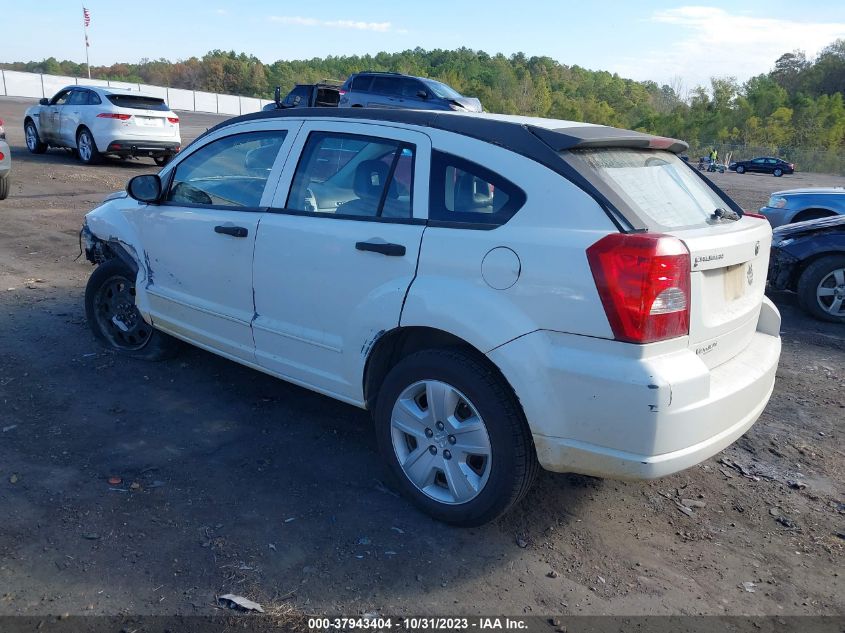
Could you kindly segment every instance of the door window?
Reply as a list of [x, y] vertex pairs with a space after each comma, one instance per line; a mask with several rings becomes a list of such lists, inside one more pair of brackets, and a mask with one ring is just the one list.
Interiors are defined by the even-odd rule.
[[286, 131], [269, 131], [249, 132], [225, 137], [203, 146], [178, 164], [167, 195], [166, 201], [185, 205], [208, 205], [237, 208], [258, 208], [270, 172], [286, 135]]
[[394, 77], [382, 76], [375, 76], [373, 82], [371, 91], [375, 93], [390, 95], [398, 95], [400, 92], [400, 80]]
[[56, 94], [50, 102], [50, 105], [56, 105], [58, 106], [65, 105], [69, 98], [71, 94], [71, 90], [60, 91], [57, 95]]
[[479, 165], [445, 153], [435, 152], [433, 156], [430, 192], [430, 210], [429, 217], [434, 220], [491, 225], [504, 224], [524, 204], [526, 197], [522, 190], [502, 176]]
[[307, 104], [308, 97], [311, 89], [310, 86], [301, 85], [295, 87], [284, 100], [283, 104], [290, 107], [294, 107], [299, 105], [304, 98]]
[[357, 75], [353, 80], [351, 86], [353, 91], [365, 92], [369, 91], [372, 84], [373, 77], [370, 75]]
[[67, 100], [66, 105], [87, 105], [88, 102], [87, 91], [79, 90], [75, 90], [70, 93], [70, 95]]
[[419, 93], [426, 93], [424, 85], [420, 82], [414, 79], [406, 79], [401, 79], [401, 95], [405, 98], [418, 99], [422, 98]]
[[100, 105], [102, 102], [100, 96], [96, 93], [92, 91], [87, 91], [88, 98], [87, 105]]
[[342, 215], [401, 218], [410, 218], [412, 206], [414, 146], [389, 139], [338, 133], [314, 132], [309, 136], [294, 176], [293, 183], [286, 205], [286, 209], [315, 213], [330, 213]]

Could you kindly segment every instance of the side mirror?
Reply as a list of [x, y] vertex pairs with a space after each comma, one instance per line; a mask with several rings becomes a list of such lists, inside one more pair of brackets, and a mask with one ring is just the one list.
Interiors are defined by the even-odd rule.
[[46, 106], [44, 105], [49, 105], [49, 100], [46, 98], [41, 98], [39, 101], [39, 105]]
[[278, 109], [281, 107], [281, 86], [276, 86], [274, 92], [274, 100]]
[[127, 184], [126, 190], [130, 197], [141, 202], [148, 203], [155, 203], [159, 201], [162, 191], [162, 185], [160, 177], [154, 174], [146, 174], [133, 177]]
[[419, 90], [417, 93], [417, 97], [422, 99], [426, 99], [428, 98], [428, 94], [427, 92], [423, 90]]

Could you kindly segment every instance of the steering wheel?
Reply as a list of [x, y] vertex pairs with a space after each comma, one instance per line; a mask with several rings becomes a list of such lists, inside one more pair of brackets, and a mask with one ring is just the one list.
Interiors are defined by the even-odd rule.
[[307, 187], [304, 202], [304, 210], [310, 212], [317, 212], [319, 208], [318, 209], [317, 201], [316, 197], [311, 189]]

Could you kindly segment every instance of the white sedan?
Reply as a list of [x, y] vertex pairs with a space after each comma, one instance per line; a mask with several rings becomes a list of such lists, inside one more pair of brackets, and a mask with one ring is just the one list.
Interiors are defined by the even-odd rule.
[[49, 99], [41, 98], [39, 105], [30, 107], [25, 113], [24, 128], [27, 147], [31, 153], [42, 154], [50, 147], [72, 149], [84, 164], [98, 163], [104, 154], [123, 158], [143, 156], [152, 157], [158, 165], [165, 165], [181, 148], [181, 142], [178, 117], [161, 98], [127, 90], [87, 86], [68, 86]]

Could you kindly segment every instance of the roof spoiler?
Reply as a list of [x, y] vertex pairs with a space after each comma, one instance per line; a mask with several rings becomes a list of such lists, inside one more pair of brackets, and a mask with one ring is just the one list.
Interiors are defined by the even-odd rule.
[[592, 148], [633, 148], [666, 150], [678, 154], [688, 149], [688, 144], [680, 140], [611, 127], [596, 125], [582, 126], [567, 128], [551, 129], [528, 125], [527, 129], [555, 151]]

